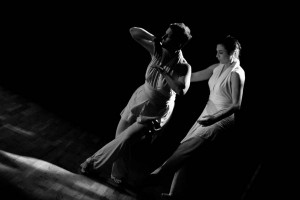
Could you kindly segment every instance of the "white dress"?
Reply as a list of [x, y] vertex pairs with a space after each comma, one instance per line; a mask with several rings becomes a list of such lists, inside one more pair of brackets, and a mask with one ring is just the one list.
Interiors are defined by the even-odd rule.
[[192, 138], [197, 137], [201, 137], [207, 139], [216, 136], [216, 134], [227, 128], [231, 127], [234, 123], [235, 117], [234, 119], [234, 114], [221, 120], [214, 124], [210, 126], [204, 127], [197, 122], [203, 116], [208, 115], [212, 115], [217, 112], [224, 109], [228, 108], [232, 103], [232, 99], [231, 76], [232, 72], [237, 72], [244, 78], [244, 71], [239, 64], [239, 62], [236, 62], [223, 71], [224, 64], [220, 64], [214, 69], [213, 74], [210, 78], [208, 82], [210, 93], [209, 99], [203, 111], [185, 137], [181, 142], [182, 143]]

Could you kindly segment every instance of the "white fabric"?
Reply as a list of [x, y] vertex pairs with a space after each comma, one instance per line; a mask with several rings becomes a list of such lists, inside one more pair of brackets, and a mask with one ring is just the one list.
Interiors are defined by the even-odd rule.
[[210, 78], [208, 82], [210, 93], [209, 99], [203, 111], [183, 140], [180, 142], [183, 142], [191, 138], [195, 137], [199, 137], [199, 136], [207, 138], [219, 130], [224, 128], [228, 125], [232, 124], [234, 120], [234, 116], [232, 115], [210, 126], [204, 127], [197, 122], [200, 119], [205, 115], [212, 115], [219, 111], [227, 108], [231, 105], [232, 101], [231, 75], [232, 72], [242, 73], [244, 77], [244, 70], [239, 66], [239, 60], [223, 71], [224, 64], [220, 64], [214, 69], [213, 74]]

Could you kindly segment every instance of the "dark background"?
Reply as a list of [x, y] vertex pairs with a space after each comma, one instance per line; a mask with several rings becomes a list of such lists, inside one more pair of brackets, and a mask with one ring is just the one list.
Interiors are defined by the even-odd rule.
[[[265, 53], [258, 49], [262, 42], [265, 46], [271, 25], [268, 17], [264, 18], [259, 15], [260, 10], [256, 10], [254, 15], [249, 15], [241, 8], [237, 12], [237, 16], [232, 16], [224, 9], [207, 11], [207, 7], [196, 9], [193, 5], [185, 6], [175, 9], [166, 5], [160, 8], [144, 9], [132, 8], [124, 3], [117, 6], [87, 5], [74, 4], [66, 5], [36, 5], [12, 8], [12, 12], [7, 12], [4, 21], [4, 64], [2, 68], [1, 84], [18, 92], [36, 101], [63, 116], [92, 128], [94, 126], [98, 128], [101, 123], [105, 122], [106, 127], [115, 127], [121, 111], [126, 104], [134, 90], [144, 82], [145, 70], [150, 60], [150, 54], [132, 39], [129, 33], [129, 28], [133, 26], [139, 26], [144, 28], [155, 35], [163, 35], [171, 22], [183, 22], [190, 27], [193, 37], [191, 41], [184, 49], [184, 56], [192, 66], [193, 71], [203, 69], [216, 62], [216, 43], [219, 38], [230, 34], [238, 38], [242, 45], [241, 64], [246, 72], [245, 92], [243, 102], [243, 109], [253, 106], [260, 89], [263, 68], [256, 65], [263, 65]], [[202, 110], [202, 104], [206, 101], [208, 93], [207, 83], [193, 83], [188, 94], [182, 99], [182, 105], [176, 108], [184, 111], [185, 120], [190, 114], [189, 109], [198, 116]], [[194, 122], [193, 118], [185, 121]]]
[[[153, 3], [148, 5], [144, 2], [134, 4], [111, 2], [112, 3], [92, 5], [71, 3], [67, 4], [15, 5], [7, 7], [7, 11], [4, 16], [3, 33], [3, 59], [0, 82], [1, 86], [20, 94], [73, 123], [108, 140], [112, 139], [122, 110], [137, 87], [144, 83], [145, 70], [150, 60], [150, 54], [132, 39], [129, 33], [129, 28], [133, 26], [142, 27], [155, 35], [163, 35], [169, 24], [175, 22], [183, 22], [190, 27], [193, 37], [189, 44], [183, 49], [183, 55], [191, 65], [193, 71], [201, 70], [216, 62], [216, 43], [219, 38], [230, 34], [236, 37], [242, 45], [241, 58], [241, 66], [245, 69], [246, 77], [240, 126], [240, 131], [242, 144], [240, 149], [241, 159], [244, 163], [246, 175], [243, 180], [243, 184], [249, 183], [252, 176], [259, 165], [259, 173], [255, 180], [255, 189], [256, 193], [262, 192], [270, 177], [267, 163], [270, 147], [265, 142], [268, 135], [264, 114], [268, 112], [270, 105], [260, 103], [266, 100], [273, 91], [263, 89], [271, 85], [268, 81], [268, 58], [273, 50], [271, 45], [276, 37], [277, 23], [274, 13], [262, 7], [244, 4], [235, 6], [192, 4], [185, 2], [177, 6], [169, 4]], [[191, 83], [190, 91], [183, 97], [177, 97], [175, 110], [169, 129], [171, 133], [185, 135], [201, 113], [209, 94], [207, 82]]]

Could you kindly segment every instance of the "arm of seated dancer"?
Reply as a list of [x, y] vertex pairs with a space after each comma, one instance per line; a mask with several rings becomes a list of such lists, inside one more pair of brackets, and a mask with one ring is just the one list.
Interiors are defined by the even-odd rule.
[[231, 76], [232, 96], [232, 104], [226, 109], [221, 110], [212, 115], [207, 115], [202, 117], [202, 119], [198, 120], [198, 124], [199, 123], [204, 126], [208, 126], [221, 120], [229, 116], [234, 113], [238, 112], [240, 110], [242, 99], [243, 90], [244, 84], [238, 73], [234, 72], [233, 72]]
[[152, 54], [154, 53], [154, 42], [155, 36], [149, 32], [142, 28], [138, 27], [131, 27], [129, 31], [133, 39], [140, 44], [145, 48]]
[[195, 82], [207, 80], [210, 78], [213, 73], [214, 68], [218, 66], [218, 64], [214, 64], [202, 70], [195, 72], [194, 71], [191, 75], [191, 82]]

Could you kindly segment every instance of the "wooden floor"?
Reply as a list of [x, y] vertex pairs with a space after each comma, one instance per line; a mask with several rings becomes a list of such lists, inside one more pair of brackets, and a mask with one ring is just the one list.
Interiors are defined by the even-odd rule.
[[[102, 199], [109, 200], [157, 200], [161, 192], [167, 192], [168, 188], [151, 188], [142, 192], [142, 196], [130, 191], [121, 190], [104, 181], [96, 181], [76, 173], [78, 168], [84, 160], [109, 141], [107, 136], [86, 129], [76, 123], [68, 121], [38, 104], [16, 92], [0, 87], [0, 199], [50, 200], [55, 199], [90, 200]], [[201, 200], [206, 196], [210, 199], [212, 192], [221, 198], [240, 199], [247, 200], [259, 195], [262, 187], [260, 183], [263, 178], [260, 172], [252, 189], [245, 193], [245, 189], [251, 179], [253, 173], [257, 168], [256, 162], [257, 158], [253, 156], [253, 148], [247, 148], [250, 143], [249, 137], [244, 138], [230, 148], [226, 142], [226, 151], [221, 147], [222, 151], [215, 150], [218, 155], [222, 152], [214, 162], [215, 156], [201, 156], [201, 163], [190, 170], [189, 191], [198, 192], [201, 187]], [[168, 144], [168, 150], [159, 144], [154, 156], [160, 155], [161, 162], [171, 152], [176, 140], [180, 141], [181, 135], [176, 137], [172, 130], [163, 134]], [[180, 123], [180, 118], [175, 117], [172, 124]], [[172, 134], [174, 142], [170, 141], [168, 134]], [[215, 163], [211, 165], [200, 165], [207, 162]], [[143, 153], [144, 157], [153, 162], [150, 158]], [[185, 133], [187, 131], [175, 131], [181, 133]], [[217, 167], [222, 165], [222, 171]], [[215, 192], [217, 187], [219, 192]], [[163, 147], [164, 151], [160, 151]], [[243, 152], [243, 156], [239, 155]], [[204, 175], [201, 171], [205, 171]], [[230, 157], [224, 155], [231, 155]]]
[[47, 200], [53, 199], [92, 200], [96, 199], [117, 200], [136, 200], [141, 199], [134, 193], [128, 193], [120, 191], [109, 185], [92, 180], [76, 173], [79, 165], [89, 156], [102, 146], [107, 141], [102, 141], [99, 136], [88, 133], [80, 127], [65, 121], [54, 114], [20, 96], [10, 91], [0, 88], [0, 119], [1, 123], [0, 130], [0, 156], [1, 200], [5, 195], [7, 199], [36, 199]]

